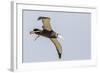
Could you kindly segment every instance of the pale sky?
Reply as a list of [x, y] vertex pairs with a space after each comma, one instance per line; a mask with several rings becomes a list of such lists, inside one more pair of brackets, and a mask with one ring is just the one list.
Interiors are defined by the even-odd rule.
[[42, 25], [41, 19], [39, 22], [37, 19], [39, 16], [43, 16], [50, 17], [51, 19], [51, 25], [54, 31], [58, 32], [60, 34], [64, 37], [64, 40], [58, 39], [62, 46], [62, 51], [63, 49], [62, 55], [62, 59], [60, 60], [79, 60], [90, 59], [91, 57], [91, 14], [89, 13], [81, 13], [65, 12], [60, 12], [44, 11], [37, 11], [27, 10], [23, 10], [23, 62], [37, 62], [54, 61], [59, 60], [57, 52], [55, 47], [53, 43], [47, 38], [40, 36], [35, 42], [34, 40], [36, 36], [37, 35], [32, 35], [32, 36], [28, 33], [31, 31], [35, 28], [43, 29], [42, 28], [43, 23]]

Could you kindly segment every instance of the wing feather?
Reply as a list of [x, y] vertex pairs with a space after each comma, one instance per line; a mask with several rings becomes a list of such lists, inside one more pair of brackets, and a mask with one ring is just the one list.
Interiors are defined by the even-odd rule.
[[50, 22], [50, 19], [42, 19], [43, 27], [44, 31], [45, 30], [51, 31], [52, 29]]
[[51, 42], [52, 41], [56, 48], [57, 52], [59, 56], [60, 59], [61, 57], [62, 51], [62, 47], [58, 40], [55, 38], [50, 38]]

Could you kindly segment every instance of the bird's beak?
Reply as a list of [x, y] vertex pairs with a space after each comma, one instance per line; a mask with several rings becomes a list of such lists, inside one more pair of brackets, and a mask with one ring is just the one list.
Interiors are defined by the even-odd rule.
[[35, 33], [34, 32], [34, 31], [30, 31], [30, 35]]
[[63, 41], [64, 39], [64, 37], [60, 35], [58, 35], [58, 38], [62, 39]]

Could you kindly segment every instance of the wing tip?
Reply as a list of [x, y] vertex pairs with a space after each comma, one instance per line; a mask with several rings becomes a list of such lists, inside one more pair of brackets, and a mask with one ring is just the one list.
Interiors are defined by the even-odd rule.
[[61, 53], [57, 50], [59, 58], [60, 60], [62, 56], [62, 53]]
[[44, 19], [50, 19], [50, 17], [48, 17], [41, 16], [37, 19], [39, 20]]
[[61, 53], [57, 54], [59, 55], [59, 59], [61, 59]]

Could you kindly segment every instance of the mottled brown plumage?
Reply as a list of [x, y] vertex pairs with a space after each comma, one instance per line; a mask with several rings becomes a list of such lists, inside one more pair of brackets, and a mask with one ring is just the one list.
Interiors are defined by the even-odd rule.
[[62, 52], [62, 48], [58, 40], [57, 41], [58, 35], [58, 33], [54, 32], [52, 29], [50, 22], [50, 18], [48, 17], [39, 17], [38, 20], [42, 20], [43, 26], [42, 25], [43, 30], [37, 29], [32, 29], [34, 30], [30, 32], [30, 34], [34, 33], [40, 36], [40, 35], [48, 38], [52, 41], [56, 48], [59, 58], [61, 58]]

